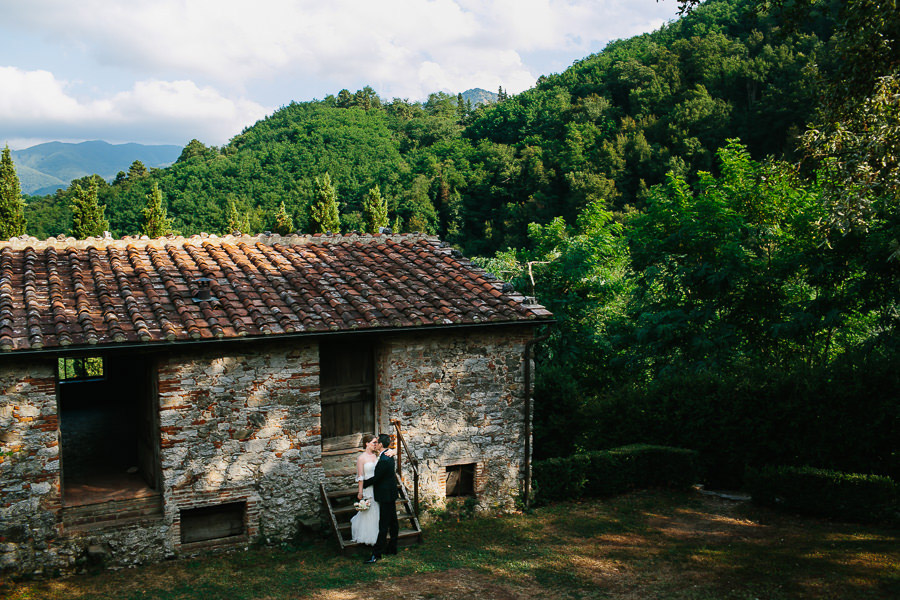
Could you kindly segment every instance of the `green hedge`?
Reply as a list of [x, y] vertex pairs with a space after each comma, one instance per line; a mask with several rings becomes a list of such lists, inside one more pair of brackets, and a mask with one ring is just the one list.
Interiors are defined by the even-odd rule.
[[896, 526], [900, 525], [900, 484], [885, 476], [845, 473], [809, 467], [781, 466], [747, 470], [747, 486], [755, 501], [762, 504], [824, 516], [859, 522], [878, 522]]
[[535, 462], [532, 467], [540, 501], [564, 500], [588, 496], [605, 496], [618, 494], [634, 489], [653, 487], [668, 487], [685, 488], [698, 481], [697, 453], [691, 450], [661, 446], [637, 444], [606, 450], [581, 453], [564, 458], [554, 458]]
[[[548, 369], [554, 380], [542, 380], [535, 393], [535, 460], [574, 454], [576, 447], [614, 448], [638, 440], [650, 444], [698, 450], [705, 484], [722, 489], [743, 488], [745, 467], [761, 468], [770, 465], [811, 465], [843, 472], [875, 473], [900, 481], [900, 455], [897, 442], [900, 437], [900, 348], [895, 352], [848, 355], [826, 367], [774, 366], [762, 360], [723, 371], [671, 370], [639, 383], [597, 385], [600, 395], [574, 397], [559, 371]], [[561, 400], [551, 395], [556, 390], [563, 390]], [[557, 410], [560, 401], [565, 411]]]

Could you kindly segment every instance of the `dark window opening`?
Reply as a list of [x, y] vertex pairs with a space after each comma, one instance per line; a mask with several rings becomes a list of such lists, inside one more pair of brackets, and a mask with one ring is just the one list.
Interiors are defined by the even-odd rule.
[[321, 425], [322, 429], [323, 450], [359, 448], [361, 433], [375, 433], [374, 402], [375, 394], [374, 355], [373, 348], [367, 344], [355, 343], [331, 344], [323, 343], [320, 347], [320, 392], [322, 407]]
[[[151, 361], [140, 356], [100, 357], [79, 366], [78, 359], [61, 359], [58, 397], [63, 496], [66, 505], [75, 506], [153, 495], [158, 488], [159, 451], [158, 446], [159, 437], [155, 377]], [[88, 377], [61, 378], [71, 372], [89, 373]]]
[[183, 544], [223, 539], [231, 537], [244, 535], [245, 529], [246, 501], [231, 503], [180, 511], [181, 525], [181, 543]]
[[454, 497], [475, 496], [475, 463], [446, 466], [446, 497]]
[[58, 378], [60, 382], [78, 381], [92, 379], [102, 379], [105, 375], [104, 362], [103, 357], [95, 356], [93, 357], [65, 358], [58, 359]]

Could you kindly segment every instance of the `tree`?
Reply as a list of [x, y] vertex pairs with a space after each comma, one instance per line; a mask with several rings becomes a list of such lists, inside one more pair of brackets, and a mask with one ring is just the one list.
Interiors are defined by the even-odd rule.
[[73, 236], [78, 239], [85, 239], [89, 237], [101, 237], [109, 228], [109, 223], [105, 216], [105, 206], [98, 204], [97, 181], [100, 177], [96, 175], [90, 178], [87, 190], [77, 183], [73, 185], [74, 197], [72, 201], [73, 223]]
[[24, 234], [26, 222], [24, 215], [24, 204], [22, 200], [20, 185], [8, 146], [2, 150], [2, 160], [0, 160], [0, 239], [7, 239]]
[[214, 148], [209, 148], [197, 139], [192, 139], [184, 148], [176, 162], [177, 163], [182, 163], [196, 157], [209, 158], [215, 156], [216, 152]]
[[249, 233], [250, 226], [249, 224], [249, 220], [246, 214], [239, 212], [235, 203], [233, 200], [229, 200], [227, 212], [228, 216], [228, 221], [225, 234], [244, 234]]
[[378, 233], [380, 227], [386, 227], [389, 225], [387, 201], [381, 194], [378, 184], [370, 189], [363, 203], [363, 208], [365, 227], [366, 232], [371, 233]]
[[275, 222], [273, 228], [274, 232], [280, 235], [290, 235], [294, 230], [294, 226], [292, 217], [287, 212], [283, 201], [282, 201], [275, 216]]
[[336, 107], [341, 108], [350, 108], [353, 102], [353, 95], [346, 89], [342, 89], [338, 94], [335, 104]]
[[467, 115], [467, 106], [464, 100], [462, 93], [457, 93], [457, 116], [460, 121], [464, 120]]
[[162, 237], [171, 233], [171, 220], [167, 218], [166, 210], [163, 204], [163, 198], [157, 182], [153, 182], [152, 190], [147, 194], [147, 202], [146, 207], [142, 210], [144, 221], [142, 227], [145, 234], [152, 238]]
[[326, 173], [322, 179], [315, 178], [315, 191], [316, 201], [310, 208], [310, 223], [314, 233], [340, 232], [340, 217], [336, 191], [331, 181], [330, 175]]
[[137, 179], [144, 177], [148, 174], [148, 171], [144, 164], [139, 160], [136, 160], [130, 165], [128, 173], [128, 178], [132, 180]]

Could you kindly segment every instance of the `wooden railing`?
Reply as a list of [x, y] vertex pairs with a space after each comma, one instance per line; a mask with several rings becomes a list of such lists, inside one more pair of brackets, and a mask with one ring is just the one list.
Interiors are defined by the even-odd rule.
[[399, 419], [390, 421], [394, 426], [396, 431], [397, 449], [397, 457], [396, 464], [398, 476], [403, 480], [402, 458], [404, 454], [409, 462], [413, 477], [413, 508], [416, 518], [418, 518], [419, 512], [419, 480], [418, 461], [412, 453], [403, 435]]

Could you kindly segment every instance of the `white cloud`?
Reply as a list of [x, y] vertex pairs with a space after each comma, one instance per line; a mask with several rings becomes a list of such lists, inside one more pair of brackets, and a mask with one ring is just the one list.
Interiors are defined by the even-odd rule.
[[357, 0], [258, 0], [250, 5], [241, 0], [158, 0], [140, 3], [110, 2], [106, 0], [32, 0], [6, 10], [7, 27], [18, 25], [39, 29], [48, 38], [82, 46], [100, 63], [136, 73], [138, 77], [207, 81], [236, 90], [246, 90], [254, 81], [281, 78], [314, 78], [333, 82], [337, 89], [359, 82], [378, 83], [384, 96], [396, 89], [421, 99], [437, 85], [452, 89], [475, 85], [485, 76], [515, 92], [530, 86], [539, 74], [520, 61], [522, 52], [569, 50], [584, 53], [601, 41], [623, 37], [658, 26], [675, 11], [675, 1], [631, 0], [383, 0], [374, 3]]
[[675, 15], [676, 0], [379, 0], [254, 0], [154, 0], [150, 3], [103, 0], [29, 0], [25, 2], [4, 2], [0, 33], [0, 55], [14, 64], [0, 68], [0, 134], [9, 138], [94, 139], [180, 143], [193, 137], [218, 145], [269, 112], [266, 108], [370, 85], [385, 99], [396, 97], [424, 100], [431, 91], [459, 92], [474, 87], [517, 93], [533, 85], [539, 75], [561, 70], [610, 41], [654, 29]]
[[98, 99], [82, 100], [67, 93], [67, 82], [56, 79], [53, 74], [45, 71], [23, 71], [14, 67], [0, 67], [0, 87], [4, 92], [0, 97], [0, 131], [9, 141], [20, 138], [39, 139], [43, 135], [53, 139], [104, 139], [112, 141], [133, 141], [139, 133], [142, 139], [170, 143], [174, 140], [184, 144], [194, 136], [210, 143], [220, 144], [272, 111], [247, 99], [229, 99], [210, 87], [199, 87], [191, 81], [142, 81], [135, 83], [130, 90]]

